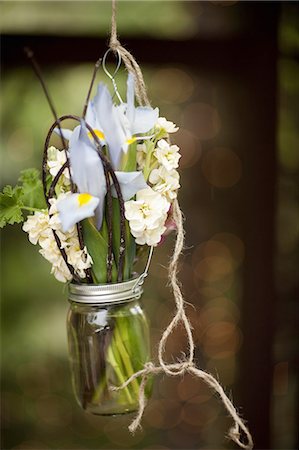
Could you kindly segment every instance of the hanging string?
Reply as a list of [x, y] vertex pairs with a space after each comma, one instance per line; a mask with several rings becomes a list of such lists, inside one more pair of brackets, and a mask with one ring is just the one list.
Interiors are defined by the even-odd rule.
[[[251, 434], [231, 401], [218, 381], [210, 374], [196, 367], [194, 360], [194, 352], [195, 348], [191, 325], [185, 311], [185, 303], [178, 279], [178, 267], [179, 259], [184, 247], [184, 239], [183, 216], [178, 202], [176, 199], [173, 204], [173, 218], [176, 224], [177, 230], [176, 240], [168, 271], [168, 281], [173, 293], [176, 306], [176, 311], [173, 318], [163, 333], [158, 346], [158, 357], [159, 365], [155, 365], [151, 362], [145, 364], [144, 368], [134, 374], [121, 385], [117, 387], [113, 387], [113, 390], [120, 390], [124, 388], [137, 378], [141, 376], [141, 381], [139, 389], [139, 408], [136, 416], [128, 428], [133, 434], [140, 427], [142, 418], [146, 404], [145, 387], [149, 376], [162, 373], [172, 376], [183, 375], [186, 373], [193, 375], [208, 385], [219, 397], [223, 405], [233, 420], [233, 424], [228, 433], [228, 437], [233, 441], [241, 448], [248, 450], [253, 449], [253, 442]], [[136, 96], [140, 105], [149, 105], [146, 89], [141, 70], [134, 58], [120, 43], [117, 37], [116, 10], [116, 0], [112, 0], [112, 16], [110, 46], [113, 51], [118, 51], [122, 58], [128, 71], [135, 75]], [[165, 348], [169, 337], [175, 330], [180, 322], [183, 326], [187, 335], [188, 347], [188, 354], [183, 360], [179, 360], [175, 363], [168, 363], [165, 359]], [[246, 442], [242, 442], [241, 431], [246, 438]]]
[[118, 39], [117, 34], [116, 8], [116, 0], [112, 0], [112, 9], [111, 32], [109, 46], [114, 52], [118, 51], [128, 71], [135, 75], [135, 86], [136, 96], [138, 101], [141, 106], [149, 106], [150, 104], [147, 94], [145, 85], [140, 67], [130, 52], [123, 47]]

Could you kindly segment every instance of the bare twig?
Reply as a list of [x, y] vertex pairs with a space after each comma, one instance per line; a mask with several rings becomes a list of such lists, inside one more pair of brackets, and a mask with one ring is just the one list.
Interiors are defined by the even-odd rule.
[[[29, 48], [25, 46], [24, 51], [31, 63], [34, 71], [36, 75], [39, 80], [43, 90], [52, 113], [55, 119], [56, 123], [55, 127], [53, 129], [57, 126], [59, 130], [59, 132], [66, 158], [68, 163], [67, 145], [61, 129], [60, 121], [58, 117], [57, 113], [43, 77], [39, 66], [34, 56], [33, 51]], [[44, 195], [49, 209], [49, 204], [46, 192], [47, 188], [46, 184], [47, 170], [47, 152], [49, 141], [50, 140], [46, 139], [47, 145], [45, 145], [42, 163], [42, 178]], [[80, 223], [76, 224], [76, 225], [80, 249], [84, 249], [84, 244], [82, 228]], [[71, 191], [75, 193], [75, 187], [73, 182], [69, 164], [68, 165], [71, 187]], [[87, 273], [88, 278], [91, 278], [90, 273]]]
[[102, 59], [100, 58], [95, 64], [93, 73], [87, 96], [85, 102], [82, 116], [84, 120], [86, 115], [88, 104], [88, 103], [90, 99], [91, 92], [93, 87], [97, 72], [101, 64]]

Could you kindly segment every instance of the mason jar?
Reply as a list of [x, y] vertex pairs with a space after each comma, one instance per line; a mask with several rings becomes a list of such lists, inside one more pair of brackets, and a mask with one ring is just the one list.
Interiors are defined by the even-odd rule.
[[[143, 292], [142, 286], [134, 279], [126, 282], [100, 285], [77, 284], [71, 283], [69, 287], [69, 295], [70, 307], [67, 320], [69, 354], [73, 386], [77, 400], [84, 410], [93, 414], [108, 415], [122, 414], [138, 410], [139, 379], [135, 379], [125, 388], [113, 391], [113, 387], [121, 386], [130, 376], [142, 368], [150, 359], [150, 349], [149, 326], [146, 316], [140, 304], [140, 299]], [[149, 395], [150, 386], [145, 394]]]

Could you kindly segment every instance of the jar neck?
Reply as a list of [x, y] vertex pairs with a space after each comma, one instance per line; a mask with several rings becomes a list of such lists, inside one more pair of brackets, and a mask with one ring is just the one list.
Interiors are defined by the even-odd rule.
[[69, 288], [69, 301], [72, 302], [81, 304], [106, 305], [124, 303], [139, 299], [143, 292], [142, 285], [138, 284], [139, 277], [138, 276], [130, 280], [120, 283], [100, 284], [80, 284], [70, 283]]

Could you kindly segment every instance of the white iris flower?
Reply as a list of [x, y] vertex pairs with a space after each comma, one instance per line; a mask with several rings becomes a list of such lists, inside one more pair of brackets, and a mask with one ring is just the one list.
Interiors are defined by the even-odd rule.
[[97, 226], [99, 229], [102, 223], [104, 203], [106, 192], [106, 184], [103, 167], [101, 160], [94, 145], [88, 137], [87, 130], [84, 122], [82, 121], [80, 126], [75, 129], [71, 137], [69, 145], [70, 161], [73, 179], [78, 189], [79, 193], [87, 193], [94, 197], [98, 198], [98, 206], [96, 212], [96, 218]]
[[[94, 145], [88, 136], [86, 127], [84, 122], [82, 121], [80, 126], [75, 129], [71, 137], [69, 149], [71, 169], [73, 178], [80, 194], [71, 194], [60, 202], [57, 206], [64, 231], [68, 230], [71, 226], [87, 217], [96, 216], [96, 220], [97, 228], [100, 229], [102, 224], [104, 209], [105, 198], [107, 191], [105, 175], [101, 159]], [[120, 172], [116, 171], [115, 174], [118, 180], [124, 201], [126, 201], [133, 197], [138, 191], [147, 187], [142, 172]], [[81, 205], [80, 195], [90, 196], [85, 198], [86, 202]], [[117, 196], [114, 187], [111, 195]]]
[[[114, 170], [118, 170], [122, 157], [122, 153], [127, 153], [129, 145], [138, 140], [150, 139], [150, 136], [139, 136], [150, 131], [156, 125], [159, 115], [159, 109], [148, 107], [135, 107], [134, 100], [134, 76], [129, 73], [127, 83], [127, 102], [117, 106], [114, 105], [111, 95], [107, 87], [102, 82], [98, 86], [96, 96], [89, 102], [86, 115], [86, 122], [91, 126], [98, 137], [102, 145], [108, 145], [110, 159]], [[67, 140], [71, 140], [73, 133], [78, 132], [78, 126], [73, 131], [62, 128], [63, 137]], [[60, 136], [60, 131], [56, 127], [55, 132]], [[90, 131], [87, 135], [92, 138]]]
[[153, 128], [159, 117], [159, 108], [143, 107], [141, 106], [135, 107], [134, 96], [135, 98], [134, 79], [133, 74], [129, 73], [127, 81], [127, 104], [116, 107], [119, 113], [119, 118], [125, 131], [126, 136], [122, 146], [124, 152], [127, 152], [128, 146], [137, 140], [141, 140], [149, 138], [148, 136], [141, 136], [137, 137], [135, 135], [147, 133]]
[[96, 96], [91, 103], [90, 111], [93, 109], [94, 118], [100, 119], [100, 126], [103, 131], [103, 135], [109, 149], [109, 153], [113, 168], [117, 169], [121, 161], [121, 157], [123, 153], [127, 153], [129, 145], [138, 140], [148, 139], [148, 136], [135, 136], [149, 132], [154, 126], [157, 121], [159, 114], [158, 108], [144, 107], [135, 107], [134, 102], [134, 77], [129, 73], [127, 83], [127, 102], [117, 106], [113, 104], [112, 98], [107, 88], [104, 84], [99, 84]]
[[[86, 122], [91, 126], [103, 145], [107, 145], [111, 163], [119, 183], [124, 201], [128, 201], [139, 191], [148, 187], [141, 171], [129, 172], [116, 171], [120, 165], [123, 153], [127, 153], [129, 145], [137, 140], [151, 138], [147, 136], [139, 136], [148, 132], [152, 129], [157, 121], [159, 114], [158, 108], [154, 109], [150, 107], [134, 107], [134, 76], [129, 73], [127, 84], [127, 102], [116, 107], [107, 88], [104, 84], [99, 84], [96, 96], [88, 105], [86, 117]], [[73, 131], [62, 129], [63, 136], [69, 140], [69, 149], [71, 173], [80, 195], [89, 195], [88, 200], [84, 205], [79, 204], [78, 194], [73, 194], [59, 203], [59, 214], [65, 230], [81, 220], [95, 215], [97, 228], [101, 229], [104, 211], [105, 198], [107, 191], [105, 175], [102, 163], [91, 134], [87, 129], [84, 120]], [[115, 187], [112, 187], [112, 195], [116, 197]], [[59, 130], [55, 130], [59, 135]]]
[[99, 203], [99, 199], [93, 196], [88, 193], [72, 194], [67, 196], [62, 199], [57, 201], [57, 210], [58, 210], [63, 232], [67, 232], [78, 222], [88, 217], [94, 216], [94, 212], [97, 207]]

